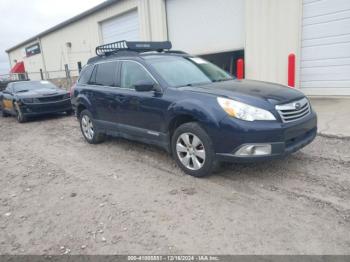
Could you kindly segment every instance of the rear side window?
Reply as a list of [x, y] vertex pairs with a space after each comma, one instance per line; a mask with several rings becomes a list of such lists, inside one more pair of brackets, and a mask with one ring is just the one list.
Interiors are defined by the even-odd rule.
[[118, 62], [105, 62], [107, 63], [102, 63], [95, 66], [94, 72], [90, 81], [90, 83], [95, 85], [110, 86], [116, 86], [117, 63]]
[[87, 65], [87, 66], [83, 68], [80, 74], [80, 76], [78, 82], [80, 84], [87, 84], [89, 82], [91, 75], [92, 72], [94, 67], [91, 65]]

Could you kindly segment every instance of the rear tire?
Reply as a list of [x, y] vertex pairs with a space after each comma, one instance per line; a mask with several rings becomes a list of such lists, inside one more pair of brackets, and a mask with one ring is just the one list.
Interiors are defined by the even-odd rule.
[[177, 128], [173, 134], [171, 143], [172, 145], [172, 154], [180, 168], [187, 174], [196, 177], [202, 177], [207, 176], [214, 172], [219, 164], [215, 158], [215, 152], [212, 143], [211, 139], [204, 129], [196, 122], [190, 122], [182, 125]]
[[105, 134], [96, 131], [94, 124], [94, 121], [92, 115], [89, 111], [85, 109], [80, 114], [79, 119], [81, 131], [86, 141], [91, 144], [97, 144], [103, 142], [105, 139]]

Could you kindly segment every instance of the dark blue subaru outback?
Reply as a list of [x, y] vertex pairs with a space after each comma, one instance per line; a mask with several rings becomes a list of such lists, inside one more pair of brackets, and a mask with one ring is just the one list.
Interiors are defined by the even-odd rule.
[[179, 51], [171, 51], [171, 42], [130, 42], [123, 41], [96, 47], [97, 56], [90, 59], [82, 71], [78, 82], [72, 89], [71, 97], [73, 106], [80, 123], [82, 133], [87, 142], [94, 144], [103, 141], [106, 135], [118, 136], [162, 147], [172, 154], [179, 166], [189, 175], [200, 177], [210, 174], [222, 162], [245, 162], [270, 159], [287, 155], [296, 151], [313, 141], [317, 131], [317, 117], [305, 95], [297, 90], [271, 83], [235, 79], [227, 73], [211, 63], [204, 60]]

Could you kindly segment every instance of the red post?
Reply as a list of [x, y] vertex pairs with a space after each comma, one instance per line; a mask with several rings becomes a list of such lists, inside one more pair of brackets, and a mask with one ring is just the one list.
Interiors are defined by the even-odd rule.
[[244, 60], [242, 59], [238, 59], [237, 62], [237, 78], [239, 79], [243, 79], [244, 77]]
[[293, 53], [288, 56], [288, 86], [292, 87], [293, 89], [295, 86], [295, 53], [294, 55]]

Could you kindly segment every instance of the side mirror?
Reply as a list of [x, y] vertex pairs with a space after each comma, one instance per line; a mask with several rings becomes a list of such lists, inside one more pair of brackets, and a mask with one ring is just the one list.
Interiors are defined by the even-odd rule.
[[155, 90], [155, 83], [150, 81], [145, 80], [141, 80], [137, 82], [136, 83], [134, 86], [136, 91], [141, 92], [146, 92], [150, 91]]

